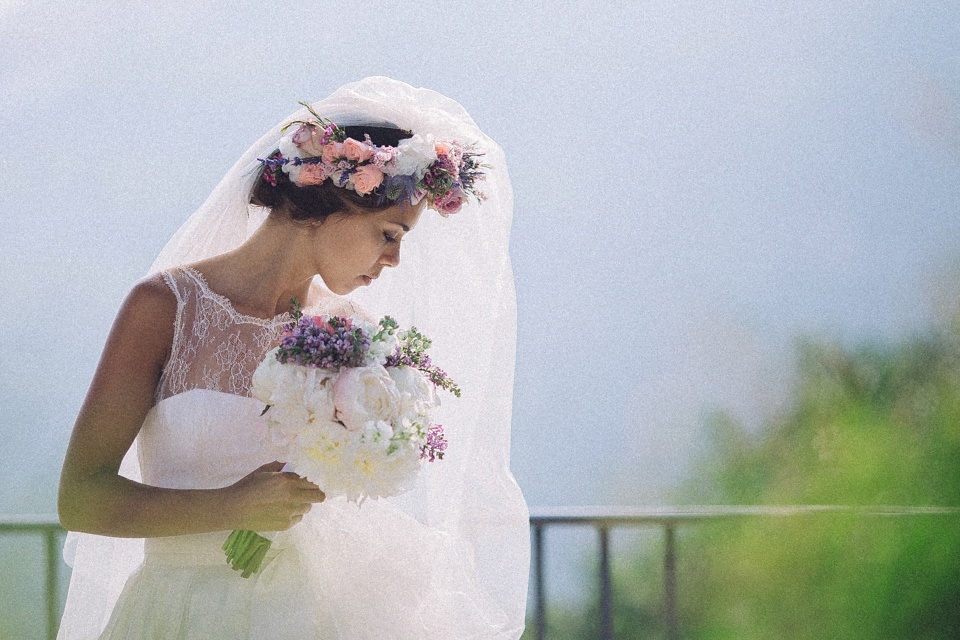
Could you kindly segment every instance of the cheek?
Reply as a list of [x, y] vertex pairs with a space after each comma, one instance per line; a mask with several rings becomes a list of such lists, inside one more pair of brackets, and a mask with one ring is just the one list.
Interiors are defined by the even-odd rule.
[[359, 269], [365, 272], [380, 259], [383, 254], [389, 254], [391, 250], [387, 244], [383, 242], [382, 230], [379, 224], [375, 225], [363, 224], [358, 220], [358, 224], [344, 225], [342, 232], [337, 239], [338, 262], [344, 266], [348, 266], [353, 270]]
[[343, 257], [344, 264], [349, 264], [355, 270], [360, 270], [365, 272], [374, 264], [379, 260], [380, 253], [381, 249], [380, 244], [368, 241], [359, 242], [355, 240], [350, 246], [349, 250]]

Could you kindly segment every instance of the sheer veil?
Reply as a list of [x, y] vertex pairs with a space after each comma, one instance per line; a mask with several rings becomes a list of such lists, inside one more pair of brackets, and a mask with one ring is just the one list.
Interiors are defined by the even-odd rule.
[[[385, 271], [375, 284], [349, 296], [372, 315], [392, 314], [404, 327], [414, 324], [433, 340], [432, 356], [460, 385], [464, 393], [460, 399], [447, 396], [437, 415], [449, 437], [448, 453], [442, 463], [429, 465], [414, 491], [389, 501], [389, 505], [429, 534], [410, 543], [427, 540], [441, 548], [423, 549], [423, 559], [430, 564], [427, 582], [449, 596], [437, 603], [436, 615], [464, 606], [464, 598], [480, 601], [490, 638], [518, 638], [523, 628], [529, 557], [527, 506], [509, 470], [510, 424], [516, 341], [515, 295], [508, 246], [512, 214], [512, 192], [502, 149], [481, 131], [461, 105], [441, 94], [380, 76], [345, 85], [312, 106], [317, 113], [342, 125], [385, 121], [417, 133], [474, 144], [484, 152], [488, 178], [479, 186], [489, 199], [479, 205], [472, 202], [448, 219], [426, 209], [416, 229], [403, 240], [401, 266]], [[244, 153], [200, 208], [177, 231], [152, 264], [151, 273], [225, 252], [241, 244], [261, 224], [266, 212], [247, 203], [261, 158], [273, 151], [285, 124], [308, 115], [302, 108], [270, 130]], [[96, 638], [105, 623], [126, 578], [142, 559], [142, 541], [70, 533], [63, 554], [74, 570], [59, 638]], [[140, 478], [136, 442], [121, 466], [121, 473], [136, 480]]]

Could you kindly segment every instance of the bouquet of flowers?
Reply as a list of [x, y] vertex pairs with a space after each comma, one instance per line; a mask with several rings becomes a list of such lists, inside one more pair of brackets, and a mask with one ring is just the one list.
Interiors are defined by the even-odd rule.
[[[414, 328], [402, 332], [393, 319], [386, 315], [375, 326], [342, 316], [306, 316], [296, 310], [294, 320], [285, 328], [279, 345], [267, 353], [253, 375], [253, 395], [266, 404], [266, 438], [277, 459], [286, 460], [295, 472], [321, 487], [328, 498], [341, 496], [359, 504], [366, 499], [397, 495], [410, 489], [424, 461], [441, 460], [447, 445], [441, 425], [430, 423], [430, 410], [438, 405], [436, 386], [460, 395], [459, 388], [426, 355], [431, 342]], [[223, 547], [229, 563], [245, 577], [258, 571], [271, 542], [253, 531], [232, 531]]]

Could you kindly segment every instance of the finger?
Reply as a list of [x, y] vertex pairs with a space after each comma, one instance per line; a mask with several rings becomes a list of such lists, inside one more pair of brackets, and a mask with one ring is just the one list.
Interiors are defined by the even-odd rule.
[[299, 495], [300, 499], [314, 503], [319, 503], [325, 501], [325, 494], [318, 489], [303, 490]]
[[281, 475], [293, 479], [297, 481], [297, 486], [302, 488], [306, 488], [319, 489], [319, 486], [304, 477], [292, 472], [282, 472]]

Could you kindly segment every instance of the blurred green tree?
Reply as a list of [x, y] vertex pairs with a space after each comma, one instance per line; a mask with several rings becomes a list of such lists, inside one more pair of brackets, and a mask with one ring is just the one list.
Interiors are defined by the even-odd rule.
[[[842, 505], [872, 507], [888, 505], [960, 507], [960, 330], [933, 330], [897, 343], [847, 347], [808, 340], [800, 346], [794, 395], [785, 412], [753, 433], [727, 414], [717, 413], [708, 421], [709, 447], [677, 499], [688, 504], [753, 505]], [[685, 528], [678, 537], [680, 637], [699, 640], [960, 639], [960, 517], [953, 515], [868, 516], [845, 512], [783, 517], [746, 517]], [[660, 550], [648, 545], [615, 571], [615, 638], [662, 638]], [[596, 604], [581, 612], [557, 612], [550, 639], [596, 637]]]
[[[727, 504], [804, 504], [870, 506], [960, 506], [960, 335], [952, 331], [934, 331], [894, 344], [850, 348], [808, 342], [800, 347], [796, 394], [790, 410], [758, 433], [750, 434], [728, 416], [718, 415], [711, 421], [712, 447], [700, 470], [698, 485], [687, 488], [686, 499]], [[688, 638], [792, 638], [923, 639], [960, 637], [960, 518], [940, 515], [864, 516], [849, 513], [782, 518], [743, 519], [692, 531], [683, 551], [683, 615]], [[710, 487], [705, 494], [695, 487]]]

